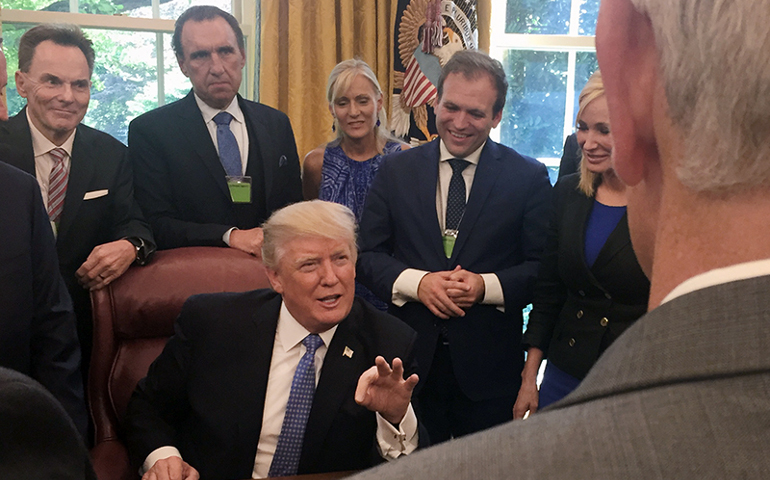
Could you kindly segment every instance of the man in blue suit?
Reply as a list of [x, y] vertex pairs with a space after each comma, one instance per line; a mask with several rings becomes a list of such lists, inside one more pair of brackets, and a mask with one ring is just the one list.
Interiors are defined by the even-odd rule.
[[444, 67], [438, 86], [436, 121], [440, 139], [386, 159], [373, 183], [361, 223], [358, 278], [378, 296], [391, 302], [390, 310], [418, 332], [417, 356], [422, 381], [416, 398], [420, 414], [433, 443], [481, 430], [511, 419], [524, 358], [519, 349], [522, 331], [522, 310], [530, 301], [544, 241], [550, 200], [550, 184], [545, 166], [489, 139], [489, 131], [500, 123], [507, 87], [506, 76], [499, 62], [478, 51], [457, 52]]

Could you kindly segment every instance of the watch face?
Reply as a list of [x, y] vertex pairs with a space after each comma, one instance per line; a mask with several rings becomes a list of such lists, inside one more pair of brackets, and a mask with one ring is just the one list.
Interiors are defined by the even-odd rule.
[[144, 247], [145, 245], [144, 241], [140, 238], [135, 237], [125, 238], [136, 248], [136, 260], [140, 263], [145, 260], [145, 256], [146, 252]]

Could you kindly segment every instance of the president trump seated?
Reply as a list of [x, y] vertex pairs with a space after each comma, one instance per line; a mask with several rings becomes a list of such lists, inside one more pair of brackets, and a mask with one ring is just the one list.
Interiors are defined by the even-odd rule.
[[175, 325], [175, 333], [134, 392], [126, 414], [127, 441], [132, 461], [147, 479], [239, 479], [361, 469], [411, 453], [425, 435], [418, 435], [418, 424], [410, 402], [417, 379], [413, 350], [416, 334], [408, 326], [354, 296], [356, 251], [355, 217], [345, 206], [321, 201], [295, 203], [275, 212], [264, 225], [263, 259], [273, 290], [197, 295], [187, 300]]

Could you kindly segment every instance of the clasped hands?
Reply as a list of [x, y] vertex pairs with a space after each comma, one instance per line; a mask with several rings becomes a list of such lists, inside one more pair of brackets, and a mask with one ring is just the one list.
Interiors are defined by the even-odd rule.
[[443, 319], [454, 317], [465, 316], [465, 310], [476, 303], [482, 302], [485, 292], [485, 284], [481, 275], [465, 270], [459, 264], [454, 270], [428, 273], [422, 278], [418, 287], [418, 298], [436, 316]]

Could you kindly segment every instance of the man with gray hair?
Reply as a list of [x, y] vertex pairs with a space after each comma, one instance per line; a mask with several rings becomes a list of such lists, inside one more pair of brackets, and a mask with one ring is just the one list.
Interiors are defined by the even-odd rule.
[[770, 468], [770, 282], [770, 92], [769, 31], [770, 1], [710, 2], [699, 0], [602, 0], [595, 39], [612, 122], [615, 172], [629, 185], [628, 216], [633, 244], [641, 266], [651, 279], [650, 310], [603, 354], [580, 386], [563, 401], [525, 421], [511, 423], [425, 452], [389, 468], [375, 470], [355, 478], [626, 478], [770, 478]]
[[418, 434], [417, 421], [409, 400], [416, 381], [413, 350], [416, 334], [409, 327], [354, 296], [356, 251], [355, 218], [347, 207], [319, 200], [294, 204], [275, 212], [264, 225], [263, 259], [273, 290], [193, 296], [186, 302], [176, 324], [175, 334], [139, 385], [128, 406], [126, 417], [127, 442], [132, 461], [145, 472], [145, 479], [203, 478], [208, 479], [258, 478], [361, 469], [412, 452], [425, 436]]

